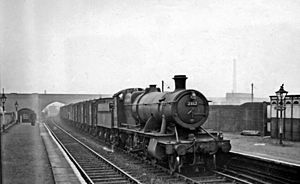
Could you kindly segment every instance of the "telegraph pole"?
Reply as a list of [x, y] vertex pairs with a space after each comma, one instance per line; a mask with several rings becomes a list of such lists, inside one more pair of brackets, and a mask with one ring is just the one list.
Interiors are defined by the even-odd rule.
[[252, 82], [251, 84], [251, 101], [253, 104], [254, 97], [254, 93], [253, 88], [254, 86]]
[[237, 80], [236, 77], [237, 79], [236, 74], [236, 61], [237, 60], [233, 59], [233, 86], [232, 93], [236, 93], [237, 91]]

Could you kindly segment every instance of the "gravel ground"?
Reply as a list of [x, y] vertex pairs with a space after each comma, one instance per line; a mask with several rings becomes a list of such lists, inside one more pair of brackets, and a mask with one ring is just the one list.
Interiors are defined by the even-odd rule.
[[231, 141], [232, 149], [230, 150], [235, 151], [242, 152], [251, 154], [255, 155], [279, 160], [296, 164], [300, 164], [300, 142], [284, 141], [283, 139], [283, 145], [280, 145], [278, 139], [273, 139], [268, 136], [269, 137], [255, 136], [245, 136], [235, 133], [228, 133], [224, 132], [224, 137], [225, 139], [229, 139]]
[[38, 124], [31, 126], [32, 124], [24, 123], [22, 124], [18, 124], [8, 130], [2, 136], [2, 141], [3, 177], [3, 183], [7, 184], [28, 183], [32, 184], [36, 183], [37, 184], [46, 183], [50, 184], [54, 183], [51, 167], [49, 162], [45, 148], [40, 135], [39, 128]]

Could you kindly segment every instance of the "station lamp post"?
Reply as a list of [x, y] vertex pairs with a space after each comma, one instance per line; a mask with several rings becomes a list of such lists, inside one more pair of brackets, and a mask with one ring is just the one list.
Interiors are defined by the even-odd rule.
[[19, 105], [17, 101], [15, 102], [16, 116], [16, 123], [18, 123], [18, 105]]
[[282, 118], [283, 110], [284, 112], [286, 108], [285, 105], [285, 98], [288, 92], [284, 90], [284, 84], [282, 84], [279, 90], [275, 92], [277, 97], [277, 111], [280, 111], [279, 132], [279, 136], [280, 140], [279, 144], [283, 144], [282, 140], [283, 128], [283, 116]]
[[2, 180], [2, 134], [1, 130], [2, 128], [2, 124], [3, 122], [3, 126], [4, 126], [5, 118], [5, 105], [4, 107], [7, 97], [5, 96], [4, 89], [3, 87], [3, 92], [1, 97], [2, 107], [2, 114], [3, 112], [2, 116], [3, 116], [2, 123], [0, 124], [0, 182], [1, 184], [3, 183]]
[[2, 105], [3, 113], [5, 110], [5, 104], [7, 97], [6, 98], [4, 91], [4, 87], [3, 90], [1, 98]]

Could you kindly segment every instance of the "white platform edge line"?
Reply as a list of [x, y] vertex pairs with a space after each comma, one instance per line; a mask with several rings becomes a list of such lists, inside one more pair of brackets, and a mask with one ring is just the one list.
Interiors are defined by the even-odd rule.
[[63, 154], [65, 158], [71, 167], [75, 174], [79, 180], [81, 184], [87, 184], [83, 178], [82, 177], [80, 173], [74, 164], [69, 158], [68, 156], [62, 148], [61, 146], [56, 140], [53, 136], [49, 129], [48, 128], [45, 124], [44, 122], [43, 125], [46, 129], [48, 132], [48, 133], [52, 139], [56, 144], [60, 150]]

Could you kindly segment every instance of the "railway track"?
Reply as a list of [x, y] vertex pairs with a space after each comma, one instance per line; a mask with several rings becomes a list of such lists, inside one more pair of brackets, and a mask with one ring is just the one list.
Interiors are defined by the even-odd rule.
[[244, 179], [252, 183], [270, 183], [287, 184], [300, 183], [300, 167], [295, 165], [288, 164], [272, 160], [268, 160], [266, 159], [234, 152], [227, 153], [229, 154], [219, 156], [217, 163], [219, 163], [219, 171], [226, 174], [239, 177]]
[[[89, 175], [91, 182], [99, 182], [106, 183], [115, 179], [114, 183], [149, 183], [153, 184], [158, 183], [233, 183], [258, 183], [300, 183], [300, 168], [298, 167], [275, 162], [231, 152], [228, 154], [217, 157], [218, 169], [217, 171], [212, 171], [203, 175], [185, 176], [181, 174], [177, 173], [170, 175], [168, 169], [144, 160], [139, 155], [131, 154], [128, 158], [128, 152], [124, 151], [117, 151], [106, 156], [118, 154], [117, 158], [122, 156], [124, 164], [118, 165], [119, 170], [122, 170], [125, 175], [130, 175], [135, 176], [134, 182], [127, 179], [123, 179], [112, 171], [109, 171], [108, 166], [99, 164], [88, 156], [89, 154], [96, 151], [78, 151], [79, 148], [73, 147], [75, 143], [67, 139], [63, 138], [66, 141], [61, 141], [82, 170], [83, 175]], [[66, 131], [64, 131], [56, 124], [52, 121], [48, 121], [47, 125], [53, 130], [55, 130], [56, 137], [66, 137], [59, 135]], [[130, 163], [130, 165], [138, 165], [145, 170], [146, 175], [151, 173], [151, 180], [142, 174], [126, 164], [126, 163]], [[83, 136], [84, 132], [81, 132], [80, 136], [76, 136], [84, 140], [85, 139], [89, 142], [87, 138], [83, 138], [88, 136], [94, 139], [98, 138], [87, 133]], [[111, 161], [116, 159], [115, 158], [105, 158]], [[59, 125], [65, 125], [61, 123], [57, 122]], [[95, 145], [92, 146], [94, 150]], [[141, 170], [138, 167], [137, 170]]]
[[[153, 167], [157, 168], [157, 171], [155, 172], [163, 172], [165, 176], [170, 177], [176, 178], [178, 178], [185, 182], [183, 183], [200, 184], [212, 184], [212, 183], [216, 184], [220, 183], [224, 184], [228, 183], [232, 184], [233, 183], [246, 184], [250, 184], [249, 182], [245, 180], [241, 180], [240, 178], [234, 177], [224, 173], [215, 171], [208, 172], [189, 176], [178, 173], [175, 172], [173, 175], [168, 174], [170, 173], [169, 169], [167, 169], [163, 166], [157, 165], [158, 164], [154, 165], [149, 161], [148, 160], [148, 165], [153, 168]], [[138, 160], [142, 160], [141, 158], [134, 154], [131, 154], [131, 156], [136, 158]], [[174, 182], [169, 182], [168, 180], [168, 183], [172, 183]]]
[[80, 141], [68, 133], [58, 126], [52, 123], [47, 122], [47, 127], [52, 133], [57, 140], [61, 145], [73, 162], [87, 183], [112, 184], [131, 183], [140, 184], [141, 182], [130, 174], [130, 171], [125, 171], [117, 166], [88, 147]]
[[[99, 144], [99, 142], [96, 143], [86, 138], [82, 135], [74, 135], [78, 138], [73, 137], [76, 139], [80, 139], [81, 144], [85, 144], [86, 147], [92, 147], [95, 153], [100, 153], [102, 157], [106, 157], [104, 158], [119, 168], [133, 177], [141, 183], [171, 183], [178, 184], [187, 183], [183, 180], [175, 177], [164, 171], [160, 170], [156, 167], [150, 164], [147, 164], [141, 160], [135, 157], [131, 157], [127, 155], [129, 154], [125, 152], [119, 152], [117, 153], [113, 152], [106, 147]], [[61, 127], [52, 121], [47, 121], [46, 123], [50, 129], [56, 129], [54, 130], [60, 129], [64, 133], [68, 133]], [[82, 152], [78, 152], [75, 148], [76, 155], [79, 155], [74, 159], [79, 165], [82, 161], [76, 161], [77, 158], [81, 158], [88, 153]], [[65, 143], [73, 145], [72, 141], [69, 142], [65, 141], [61, 141], [63, 145]], [[97, 170], [98, 166], [96, 165], [93, 170]], [[82, 165], [87, 165], [84, 160]], [[120, 181], [115, 183], [121, 183]], [[69, 146], [64, 146], [67, 148]]]
[[[134, 154], [129, 154], [125, 150], [121, 151], [116, 149], [114, 153], [106, 150], [104, 152], [102, 146], [99, 150], [99, 142], [95, 143], [90, 143], [93, 142], [83, 137], [89, 137], [93, 139], [97, 139], [89, 134], [85, 134], [85, 136], [82, 136], [83, 132], [81, 132], [79, 136], [75, 134], [76, 137], [87, 144], [98, 152], [101, 152], [101, 155], [105, 155], [106, 159], [111, 161], [115, 163], [121, 169], [134, 176], [142, 183], [149, 183], [153, 184], [158, 183], [180, 184], [179, 183], [196, 183], [200, 184], [207, 183], [245, 183], [249, 184], [250, 182], [247, 181], [223, 172], [218, 171], [207, 172], [205, 175], [201, 174], [190, 176], [186, 176], [178, 173], [170, 174], [169, 170], [159, 165], [155, 164], [150, 161], [146, 161], [138, 155]], [[54, 124], [53, 119], [52, 121], [48, 121], [47, 125], [53, 129], [60, 129], [58, 124]], [[77, 157], [81, 158], [86, 152], [77, 152]], [[118, 158], [122, 158], [122, 163], [117, 163], [116, 157]], [[97, 171], [98, 166], [97, 165], [90, 171]], [[67, 125], [56, 122], [63, 126]], [[86, 165], [84, 160], [83, 160], [83, 165]], [[72, 134], [75, 133], [73, 129]], [[72, 142], [67, 144], [73, 144]], [[82, 161], [79, 161], [80, 164]], [[66, 128], [69, 129], [70, 127]]]

